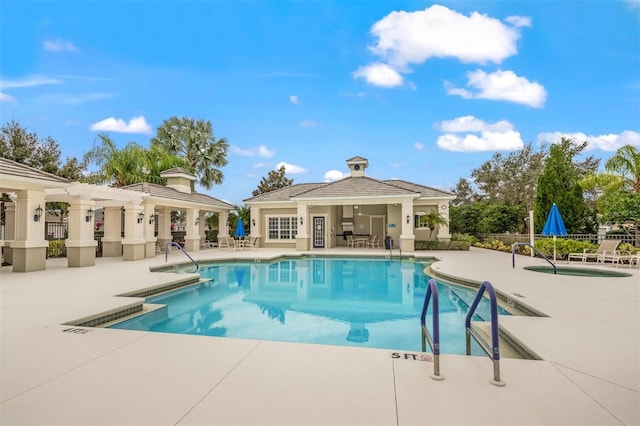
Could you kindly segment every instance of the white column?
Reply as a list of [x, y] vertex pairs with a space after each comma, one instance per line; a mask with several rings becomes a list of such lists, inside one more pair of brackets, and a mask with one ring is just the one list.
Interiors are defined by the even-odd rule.
[[103, 244], [102, 252], [104, 257], [118, 257], [122, 255], [122, 214], [121, 207], [104, 207], [104, 235], [102, 239], [102, 246]]
[[229, 212], [227, 211], [223, 211], [219, 212], [219, 224], [218, 228], [220, 237], [229, 237], [229, 229], [228, 224]]
[[77, 267], [94, 266], [95, 262], [97, 241], [94, 238], [94, 213], [93, 209], [95, 202], [89, 199], [76, 199], [71, 201], [69, 209], [68, 224], [68, 238], [65, 242], [67, 250], [67, 261], [69, 267]]
[[[44, 237], [45, 225], [45, 194], [43, 190], [21, 190], [16, 192], [15, 239], [9, 244], [12, 249], [13, 272], [28, 272], [42, 270], [46, 269], [46, 251], [48, 244]], [[38, 208], [42, 209], [42, 213], [40, 217], [34, 217]]]
[[123, 252], [123, 256], [124, 260], [139, 260], [145, 258], [145, 251], [146, 241], [144, 237], [144, 207], [140, 205], [127, 205], [125, 208], [125, 220], [124, 239], [122, 240]]
[[172, 241], [171, 228], [171, 208], [167, 207], [159, 207], [158, 210], [158, 214], [157, 218], [158, 222], [158, 235], [157, 239], [162, 251], [164, 251], [166, 247], [166, 244]]
[[10, 247], [10, 242], [15, 240], [15, 208], [16, 210], [15, 202], [5, 202], [5, 214], [4, 243], [4, 257], [2, 260], [7, 262], [11, 264], [13, 263], [12, 249]]
[[145, 242], [145, 258], [155, 257], [155, 245], [157, 240], [155, 236], [155, 218], [154, 214], [155, 210], [155, 204], [149, 203], [144, 203], [144, 214], [145, 216], [143, 222], [144, 231], [143, 231]]
[[[309, 235], [307, 231], [309, 228], [309, 221], [308, 208], [307, 204], [297, 204], [297, 214], [295, 218], [297, 222], [297, 226], [298, 232], [296, 239], [296, 249], [299, 251], [307, 251], [310, 247], [310, 240]], [[300, 220], [303, 220], [301, 225]]]
[[200, 246], [200, 238], [199, 233], [197, 229], [196, 220], [199, 216], [199, 209], [186, 209], [186, 225], [185, 246], [184, 248], [188, 251], [198, 251]]
[[413, 200], [409, 201], [405, 201], [402, 203], [401, 214], [401, 229], [400, 242], [399, 240], [400, 247], [403, 252], [414, 252], [415, 240], [414, 230], [413, 223]]
[[440, 241], [450, 241], [451, 237], [449, 230], [449, 207], [448, 202], [442, 202], [438, 204], [438, 213], [446, 220], [446, 224], [442, 224], [438, 225], [438, 229], [437, 240]]

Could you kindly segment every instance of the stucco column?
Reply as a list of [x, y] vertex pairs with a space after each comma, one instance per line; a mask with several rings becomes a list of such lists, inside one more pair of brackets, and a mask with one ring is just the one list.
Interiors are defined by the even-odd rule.
[[219, 236], [224, 237], [229, 237], [229, 230], [228, 221], [229, 215], [228, 211], [223, 211], [219, 212], [219, 223], [218, 228], [219, 232]]
[[185, 244], [184, 248], [188, 251], [199, 251], [200, 245], [200, 236], [197, 228], [200, 224], [196, 225], [196, 220], [199, 216], [199, 209], [186, 209], [186, 227]]
[[155, 226], [155, 218], [154, 214], [155, 210], [155, 204], [145, 203], [144, 206], [144, 211], [145, 217], [143, 221], [143, 225], [144, 229], [143, 232], [146, 243], [145, 244], [145, 257], [148, 258], [155, 257], [156, 252], [155, 251], [156, 238], [154, 234]]
[[103, 257], [118, 257], [122, 256], [122, 214], [121, 207], [117, 206], [118, 207], [104, 207], [104, 235], [102, 239], [102, 253]]
[[402, 203], [401, 222], [401, 232], [399, 244], [402, 252], [413, 253], [415, 249], [415, 239], [413, 223], [413, 201]]
[[165, 252], [166, 244], [172, 241], [171, 228], [171, 208], [167, 207], [158, 208], [158, 214], [157, 218], [158, 222], [158, 233], [157, 240], [160, 246], [161, 251]]
[[[309, 223], [308, 206], [305, 204], [298, 204], [297, 207], [297, 214], [295, 219], [297, 222], [297, 228], [298, 232], [296, 238], [296, 251], [304, 251], [309, 250], [309, 246], [310, 238], [308, 233]], [[302, 218], [302, 224], [299, 222]]]
[[65, 242], [67, 250], [67, 261], [69, 267], [77, 267], [94, 266], [95, 262], [97, 241], [94, 238], [94, 223], [93, 208], [95, 204], [94, 200], [77, 199], [70, 202], [68, 221], [68, 238]]
[[444, 241], [448, 242], [451, 238], [449, 231], [449, 225], [450, 221], [449, 216], [449, 207], [448, 203], [438, 203], [438, 211], [441, 216], [446, 220], [446, 224], [442, 224], [438, 225], [438, 229], [437, 240], [440, 241]]
[[140, 260], [145, 258], [145, 251], [146, 241], [144, 237], [144, 207], [139, 205], [129, 205], [125, 207], [125, 226], [124, 239], [122, 240], [123, 252], [123, 256], [124, 260]]
[[198, 224], [197, 229], [200, 240], [203, 242], [206, 240], [206, 228], [205, 213], [206, 212], [201, 210], [198, 215]]
[[251, 236], [258, 238], [256, 242], [256, 246], [260, 247], [260, 240], [262, 236], [261, 233], [261, 226], [262, 222], [261, 215], [261, 209], [257, 207], [252, 207], [250, 213], [251, 211]]
[[[13, 272], [28, 272], [42, 270], [46, 270], [46, 251], [49, 243], [44, 239], [45, 223], [45, 192], [42, 190], [22, 190], [16, 191], [15, 240], [10, 243], [12, 250]], [[38, 218], [35, 217], [36, 208], [42, 209], [42, 215]]]
[[15, 202], [5, 202], [5, 219], [4, 240], [3, 261], [4, 261], [12, 265], [13, 261], [12, 250], [10, 246], [11, 241], [15, 240], [15, 208], [16, 210]]

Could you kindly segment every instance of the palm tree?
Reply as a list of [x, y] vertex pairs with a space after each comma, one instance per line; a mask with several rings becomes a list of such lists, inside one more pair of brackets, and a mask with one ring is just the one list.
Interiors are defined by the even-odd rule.
[[431, 240], [433, 231], [435, 230], [436, 226], [441, 225], [446, 225], [449, 223], [436, 211], [430, 211], [424, 215], [420, 215], [420, 223], [425, 225], [429, 228], [430, 232], [429, 236], [429, 240]]
[[179, 156], [185, 159], [190, 168], [194, 170], [199, 179], [199, 184], [208, 189], [215, 185], [223, 182], [223, 173], [219, 168], [225, 166], [228, 162], [226, 158], [228, 147], [227, 139], [223, 138], [216, 140], [213, 133], [211, 122], [201, 119], [194, 120], [188, 117], [171, 117], [163, 122], [157, 130], [156, 137], [151, 139], [152, 146], [160, 146], [170, 154]]
[[118, 149], [114, 141], [106, 133], [102, 133], [97, 136], [92, 147], [84, 156], [84, 161], [97, 166], [98, 170], [90, 174], [87, 180], [91, 183], [101, 184], [106, 183], [111, 186], [118, 187], [143, 182], [163, 184], [165, 180], [159, 176], [162, 171], [175, 167], [189, 168], [184, 160], [174, 155], [170, 155], [159, 147], [154, 147], [146, 149], [134, 142], [130, 142], [122, 149]]
[[239, 219], [242, 219], [246, 232], [250, 234], [250, 218], [251, 214], [250, 211], [250, 207], [244, 206], [234, 205], [235, 210], [229, 214], [229, 224], [231, 231], [235, 230]]
[[640, 193], [640, 151], [632, 145], [625, 145], [617, 150], [615, 154], [605, 163], [605, 173], [597, 174], [591, 174], [584, 179], [579, 183], [586, 189], [599, 189], [605, 194], [610, 194], [625, 189], [636, 193]]

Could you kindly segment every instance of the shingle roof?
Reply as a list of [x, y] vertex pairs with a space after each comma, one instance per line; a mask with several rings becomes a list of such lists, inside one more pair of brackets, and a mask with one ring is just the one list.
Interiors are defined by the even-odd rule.
[[421, 197], [433, 197], [452, 196], [456, 196], [453, 193], [422, 185], [402, 180], [384, 180], [385, 183], [396, 186], [404, 188], [421, 194]]
[[308, 190], [327, 185], [327, 183], [304, 183], [287, 186], [283, 188], [259, 195], [243, 200], [245, 202], [249, 201], [272, 202], [290, 201], [290, 198]]
[[209, 205], [225, 209], [233, 209], [235, 206], [207, 195], [194, 192], [190, 193], [183, 193], [173, 188], [151, 183], [139, 183], [122, 187], [122, 189], [126, 189], [136, 191], [147, 193], [152, 196], [157, 197], [191, 202]]
[[40, 170], [8, 159], [0, 157], [0, 172], [7, 175], [41, 180], [62, 183], [70, 183], [70, 180]]
[[348, 177], [304, 192], [292, 197], [293, 199], [298, 198], [334, 198], [372, 196], [396, 196], [411, 195], [418, 192], [392, 185], [366, 176], [360, 177]]
[[379, 180], [364, 176], [361, 177], [349, 177], [330, 183], [313, 183], [297, 184], [246, 199], [245, 202], [277, 202], [294, 201], [298, 199], [309, 199], [359, 197], [411, 196], [418, 193], [420, 197], [449, 197], [455, 194], [402, 180]]

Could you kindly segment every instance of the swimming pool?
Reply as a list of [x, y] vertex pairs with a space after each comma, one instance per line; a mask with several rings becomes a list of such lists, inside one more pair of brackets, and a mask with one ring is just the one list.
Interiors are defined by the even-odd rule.
[[[204, 282], [146, 299], [146, 303], [167, 306], [152, 312], [114, 325], [110, 328], [268, 340], [417, 351], [421, 350], [420, 316], [429, 277], [422, 272], [431, 262], [408, 259], [299, 257], [260, 262], [235, 261], [202, 266], [200, 274]], [[450, 284], [438, 283], [440, 306], [440, 323], [441, 353], [465, 354], [465, 337], [464, 320], [468, 307], [475, 295], [475, 290]], [[475, 320], [489, 318], [489, 303], [483, 300], [478, 309]], [[471, 354], [484, 354], [477, 345]], [[509, 315], [507, 311], [500, 309], [500, 313]]]

